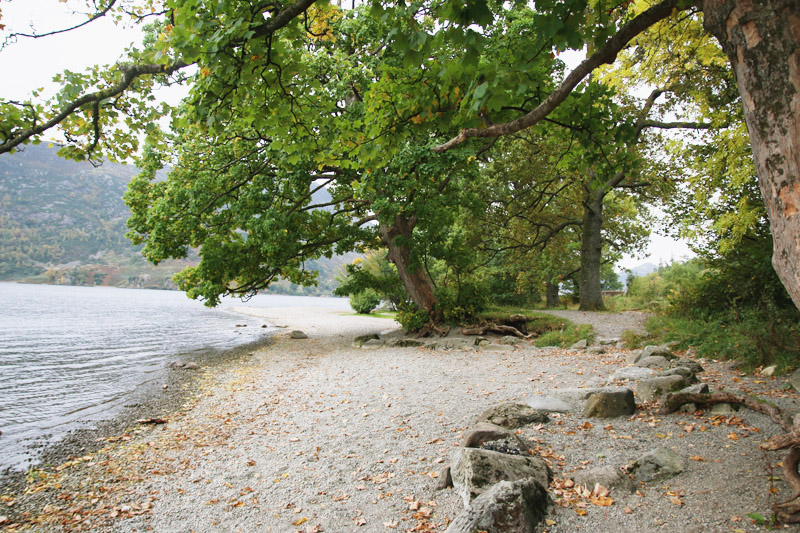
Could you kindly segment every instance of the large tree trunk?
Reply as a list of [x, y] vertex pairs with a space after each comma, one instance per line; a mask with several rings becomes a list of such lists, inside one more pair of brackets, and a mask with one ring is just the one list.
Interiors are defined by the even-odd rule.
[[546, 296], [546, 308], [551, 309], [556, 307], [560, 305], [559, 292], [559, 283], [550, 281], [547, 281], [545, 290]]
[[731, 62], [743, 102], [745, 118], [750, 135], [759, 183], [767, 208], [774, 242], [773, 265], [796, 305], [800, 309], [800, 2], [796, 0], [697, 0], [705, 16], [704, 28], [716, 37]]
[[433, 283], [425, 270], [413, 262], [411, 256], [411, 242], [413, 230], [416, 223], [415, 219], [398, 215], [390, 226], [383, 224], [379, 225], [379, 232], [384, 243], [388, 248], [388, 258], [395, 264], [401, 281], [411, 300], [420, 308], [428, 312], [432, 321], [436, 322], [438, 318], [436, 306], [437, 301], [435, 296]]
[[579, 309], [586, 311], [604, 310], [601, 285], [600, 270], [602, 259], [602, 250], [603, 196], [598, 193], [588, 193], [584, 203], [584, 210], [581, 245], [581, 266], [579, 288]]

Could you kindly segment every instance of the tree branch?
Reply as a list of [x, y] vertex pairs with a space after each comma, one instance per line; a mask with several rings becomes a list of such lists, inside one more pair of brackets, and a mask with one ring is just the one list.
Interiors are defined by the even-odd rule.
[[618, 53], [634, 38], [658, 22], [670, 16], [678, 4], [678, 0], [665, 0], [645, 11], [620, 28], [618, 32], [607, 40], [599, 49], [571, 72], [557, 89], [553, 92], [538, 106], [529, 113], [513, 121], [494, 125], [482, 129], [474, 128], [461, 130], [458, 135], [445, 143], [434, 148], [434, 152], [441, 153], [451, 149], [472, 137], [495, 137], [511, 134], [530, 127], [539, 122], [563, 102], [579, 83], [590, 73], [601, 65], [614, 62]]

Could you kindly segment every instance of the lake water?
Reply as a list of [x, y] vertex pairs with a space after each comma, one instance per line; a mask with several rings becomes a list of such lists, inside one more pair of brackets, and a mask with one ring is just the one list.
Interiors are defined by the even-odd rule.
[[79, 424], [110, 417], [140, 385], [154, 379], [169, 361], [213, 350], [223, 350], [258, 340], [273, 331], [273, 327], [263, 328], [264, 320], [234, 313], [225, 308], [246, 306], [269, 307], [307, 306], [350, 309], [346, 299], [259, 295], [245, 303], [237, 299], [226, 300], [219, 308], [209, 309], [180, 292], [108, 288], [35, 285], [0, 283], [0, 445], [0, 468], [25, 466], [32, 458], [26, 447], [35, 439], [56, 439]]

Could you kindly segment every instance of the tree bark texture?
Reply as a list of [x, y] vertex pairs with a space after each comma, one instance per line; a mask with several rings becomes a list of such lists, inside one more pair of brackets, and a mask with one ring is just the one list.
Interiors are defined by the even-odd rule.
[[602, 290], [600, 276], [600, 268], [602, 260], [602, 250], [603, 196], [598, 192], [587, 194], [584, 205], [581, 245], [581, 265], [579, 285], [579, 309], [585, 311], [605, 310], [602, 298]]
[[416, 222], [414, 219], [398, 215], [391, 225], [380, 224], [379, 229], [382, 240], [388, 248], [388, 258], [395, 264], [401, 281], [411, 300], [420, 308], [428, 312], [432, 321], [436, 322], [436, 298], [432, 281], [425, 270], [411, 260], [411, 243], [413, 231]]
[[731, 62], [743, 102], [744, 114], [749, 132], [760, 186], [766, 205], [774, 241], [773, 266], [796, 305], [800, 309], [800, 2], [796, 0], [697, 0], [704, 13], [704, 28], [717, 38]]
[[559, 292], [559, 284], [551, 281], [547, 281], [545, 290], [546, 298], [546, 308], [551, 309], [556, 307], [560, 305]]

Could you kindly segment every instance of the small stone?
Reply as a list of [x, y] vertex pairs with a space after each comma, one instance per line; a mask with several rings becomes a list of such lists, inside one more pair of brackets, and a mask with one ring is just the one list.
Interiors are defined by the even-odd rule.
[[380, 338], [378, 334], [373, 333], [371, 334], [362, 335], [354, 338], [352, 343], [353, 347], [361, 347], [366, 342], [370, 340], [376, 340]]
[[509, 429], [515, 429], [530, 424], [537, 423], [543, 423], [548, 421], [547, 415], [536, 410], [525, 404], [510, 402], [503, 402], [487, 409], [477, 418], [477, 423], [484, 422], [488, 422]]
[[659, 355], [657, 356], [649, 356], [643, 357], [636, 362], [636, 366], [644, 368], [663, 370], [668, 369], [670, 365], [668, 360], [664, 357]]
[[634, 492], [635, 485], [629, 475], [623, 473], [620, 469], [610, 465], [606, 465], [576, 472], [572, 479], [578, 487], [585, 487], [591, 490], [598, 484], [609, 489], [619, 489], [628, 492]]
[[376, 349], [385, 346], [385, 341], [378, 339], [370, 339], [363, 343], [361, 347], [363, 349]]
[[648, 378], [656, 375], [656, 371], [648, 368], [636, 367], [621, 367], [612, 374], [611, 379], [613, 381], [631, 380], [636, 381]]
[[592, 346], [586, 349], [588, 354], [596, 355], [605, 354], [607, 351], [605, 347], [603, 346]]
[[575, 406], [565, 401], [555, 398], [534, 395], [526, 399], [526, 404], [536, 410], [544, 412], [552, 412], [563, 413], [575, 411]]
[[519, 338], [511, 335], [507, 335], [505, 336], [504, 336], [500, 339], [499, 344], [504, 345], [509, 345], [514, 346], [520, 343], [522, 341]]
[[661, 480], [675, 476], [684, 471], [684, 463], [682, 458], [678, 454], [671, 450], [664, 448], [659, 448], [649, 452], [639, 459], [634, 462], [627, 470], [632, 471], [636, 480], [646, 482]]
[[571, 350], [578, 350], [585, 349], [588, 345], [588, 343], [586, 339], [582, 339], [576, 342], [567, 349]]
[[294, 330], [290, 332], [290, 338], [293, 339], [307, 339], [308, 337], [305, 333], [299, 330]]
[[708, 384], [704, 383], [696, 383], [678, 391], [682, 393], [708, 394], [710, 391]]
[[668, 345], [648, 345], [643, 348], [642, 353], [642, 358], [653, 356], [659, 356], [663, 357], [668, 360], [677, 359]]
[[183, 369], [188, 370], [196, 370], [201, 368], [199, 364], [195, 362], [188, 362], [182, 366]]
[[506, 448], [514, 450], [514, 455], [530, 455], [526, 444], [520, 437], [503, 427], [487, 422], [480, 422], [462, 439], [461, 447], [466, 448], [475, 448], [494, 449], [494, 451], [502, 451], [489, 447], [484, 447], [485, 443], [495, 442], [504, 442]]
[[712, 406], [711, 411], [710, 410], [711, 415], [716, 415], [729, 416], [735, 414], [739, 410], [739, 406], [736, 404], [723, 403], [719, 403]]
[[168, 390], [168, 386], [167, 384], [163, 384], [162, 387], [162, 389], [166, 390], [167, 388]]
[[440, 473], [436, 487], [436, 490], [442, 490], [453, 487], [453, 483], [450, 466], [446, 466]]
[[665, 376], [646, 379], [639, 382], [636, 389], [636, 396], [639, 401], [644, 402], [654, 401], [660, 398], [663, 394], [679, 390], [689, 385], [684, 377], [676, 375], [671, 376]]
[[621, 416], [629, 416], [635, 413], [635, 403], [633, 391], [625, 388], [624, 390], [611, 392], [599, 392], [591, 395], [588, 399], [584, 412], [585, 417], [609, 418]]
[[772, 365], [762, 369], [760, 372], [761, 375], [767, 377], [772, 377], [775, 373], [777, 369], [776, 365]]
[[682, 358], [675, 359], [670, 362], [670, 368], [675, 368], [682, 367], [687, 368], [693, 372], [691, 373], [697, 374], [705, 372], [703, 366], [699, 362], [689, 358], [684, 357]]

